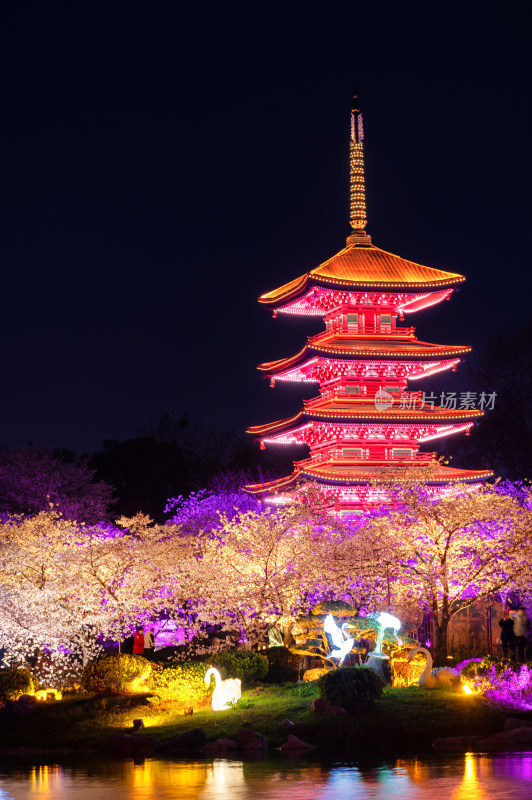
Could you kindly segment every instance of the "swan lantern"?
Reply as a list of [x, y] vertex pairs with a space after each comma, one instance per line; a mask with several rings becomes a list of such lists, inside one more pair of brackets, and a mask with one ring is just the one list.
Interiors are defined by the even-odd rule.
[[417, 653], [423, 653], [427, 659], [425, 667], [418, 681], [418, 685], [422, 688], [429, 689], [438, 689], [457, 690], [460, 685], [460, 675], [454, 668], [444, 667], [432, 669], [433, 663], [431, 654], [425, 647], [418, 647], [410, 651], [408, 658], [409, 662]]
[[338, 666], [340, 666], [348, 653], [350, 652], [354, 644], [354, 638], [348, 637], [344, 629], [348, 627], [348, 623], [344, 623], [340, 629], [336, 624], [332, 615], [328, 614], [324, 621], [323, 628], [325, 633], [329, 635], [335, 649], [332, 649], [326, 657], [328, 659], [334, 659], [338, 661]]
[[384, 633], [387, 628], [393, 628], [395, 637], [401, 626], [401, 621], [393, 615], [387, 612], [376, 612], [378, 613], [368, 615], [379, 625], [379, 631], [374, 652], [376, 654], [382, 654], [382, 646]]
[[241, 679], [230, 679], [222, 680], [221, 676], [218, 670], [214, 668], [209, 668], [205, 675], [205, 683], [210, 684], [212, 675], [215, 680], [215, 688], [213, 693], [211, 705], [214, 711], [219, 711], [228, 709], [234, 703], [241, 698]]

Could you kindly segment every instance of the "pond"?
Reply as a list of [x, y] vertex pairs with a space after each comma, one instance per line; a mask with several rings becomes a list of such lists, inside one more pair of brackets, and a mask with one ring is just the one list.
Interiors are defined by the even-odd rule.
[[66, 764], [52, 763], [36, 766], [0, 764], [0, 800], [82, 800], [169, 800], [174, 797], [183, 800], [278, 800], [345, 800], [440, 800], [523, 800], [532, 796], [532, 752], [497, 755], [468, 754], [449, 758], [405, 758], [372, 763], [325, 763], [315, 760], [292, 760], [276, 757], [255, 761], [222, 759], [189, 761], [168, 761], [150, 758], [141, 764], [125, 761], [93, 760]]

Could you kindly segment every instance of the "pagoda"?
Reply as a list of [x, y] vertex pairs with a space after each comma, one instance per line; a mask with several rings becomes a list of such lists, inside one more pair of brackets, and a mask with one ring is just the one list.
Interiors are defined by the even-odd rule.
[[279, 382], [317, 383], [320, 394], [303, 403], [303, 408], [292, 417], [248, 428], [264, 447], [271, 444], [308, 445], [310, 457], [294, 463], [294, 471], [284, 478], [245, 487], [246, 491], [273, 503], [286, 503], [309, 484], [318, 485], [329, 509], [339, 514], [359, 512], [386, 499], [386, 486], [421, 474], [425, 483], [438, 493], [453, 483], [478, 483], [493, 474], [489, 471], [468, 471], [442, 465], [434, 452], [420, 452], [420, 446], [449, 434], [467, 431], [484, 412], [478, 410], [441, 407], [434, 395], [413, 391], [408, 384], [442, 371], [456, 368], [470, 347], [435, 344], [417, 340], [414, 328], [400, 325], [406, 316], [448, 299], [465, 278], [458, 274], [424, 266], [375, 247], [366, 231], [366, 215], [362, 119], [355, 93], [351, 113], [350, 159], [350, 224], [352, 229], [344, 249], [320, 265], [288, 283], [261, 296], [258, 301], [273, 310], [273, 315], [291, 314], [322, 317], [325, 330], [310, 338], [295, 355], [258, 365], [259, 371], [269, 378], [272, 386]]

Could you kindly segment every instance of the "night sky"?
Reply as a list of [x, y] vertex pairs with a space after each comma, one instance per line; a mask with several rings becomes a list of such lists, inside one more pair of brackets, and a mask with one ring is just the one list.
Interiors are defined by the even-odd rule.
[[[504, 327], [523, 324], [530, 319], [531, 52], [525, 4], [340, 2], [324, 4], [196, 4], [192, 10], [176, 3], [18, 3], [2, 7], [0, 42], [1, 365], [0, 445], [27, 443], [92, 451], [104, 438], [130, 438], [162, 414], [191, 413], [206, 426], [238, 431], [297, 411], [302, 389], [280, 385], [272, 391], [256, 371], [256, 363], [293, 354], [316, 329], [316, 320], [277, 318], [256, 302], [257, 296], [306, 272], [342, 248], [348, 233], [348, 147], [350, 95], [356, 84], [364, 117], [368, 228], [375, 244], [409, 259], [467, 275], [467, 282], [450, 302], [408, 318], [420, 338], [445, 343], [472, 344], [477, 353], [488, 337]], [[466, 365], [456, 375], [459, 390], [470, 389]]]

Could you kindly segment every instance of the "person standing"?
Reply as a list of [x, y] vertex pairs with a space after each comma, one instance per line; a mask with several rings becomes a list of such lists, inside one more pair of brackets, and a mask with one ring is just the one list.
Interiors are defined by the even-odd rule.
[[526, 655], [527, 639], [530, 624], [524, 608], [521, 605], [518, 609], [514, 619], [514, 631], [516, 643], [516, 650], [517, 660], [524, 663]]
[[510, 617], [508, 609], [503, 610], [503, 616], [498, 625], [501, 627], [501, 644], [503, 655], [503, 657], [507, 658], [509, 649], [511, 652], [511, 657], [514, 657], [515, 640], [514, 625], [514, 620]]
[[134, 655], [144, 655], [144, 635], [142, 626], [138, 626], [134, 635], [133, 652]]
[[155, 644], [153, 629], [149, 629], [144, 632], [144, 653], [145, 657], [149, 659], [153, 656]]

